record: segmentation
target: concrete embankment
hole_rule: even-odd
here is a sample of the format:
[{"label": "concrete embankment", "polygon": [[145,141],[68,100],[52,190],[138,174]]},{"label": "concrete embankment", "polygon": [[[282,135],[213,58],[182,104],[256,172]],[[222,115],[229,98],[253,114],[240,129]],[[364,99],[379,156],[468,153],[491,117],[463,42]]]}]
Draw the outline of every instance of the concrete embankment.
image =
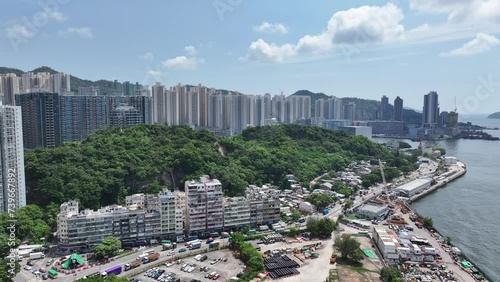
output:
[{"label": "concrete embankment", "polygon": [[[459,178],[464,175],[467,171],[466,166],[463,164],[461,162],[457,168],[457,171],[450,175],[445,178],[421,193],[410,198],[406,206],[410,210],[414,213],[421,218],[425,218],[415,210],[410,204],[410,203],[415,201],[429,194],[438,189]],[[490,281],[493,281],[488,277],[484,273],[475,263],[474,265],[481,273],[484,277]],[[473,263],[467,256],[466,254],[462,253],[461,256],[467,260]],[[437,234],[444,237],[437,229],[433,227]],[[433,234],[429,233],[429,236],[433,236]],[[478,280],[477,280],[472,277],[475,281],[479,281]],[[443,251],[445,249],[441,247]],[[466,273],[469,275],[471,273]]]},{"label": "concrete embankment", "polygon": [[423,197],[444,186],[462,176],[467,172],[465,165],[461,166],[458,166],[456,172],[448,176],[444,179],[440,181],[439,181],[428,189],[427,189],[423,191],[419,194],[415,195],[410,198],[410,202],[413,202]]}]

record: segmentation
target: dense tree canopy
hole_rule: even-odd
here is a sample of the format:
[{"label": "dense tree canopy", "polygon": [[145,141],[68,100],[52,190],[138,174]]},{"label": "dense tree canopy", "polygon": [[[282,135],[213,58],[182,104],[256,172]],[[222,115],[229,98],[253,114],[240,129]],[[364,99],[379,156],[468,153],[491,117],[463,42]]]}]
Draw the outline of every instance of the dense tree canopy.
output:
[{"label": "dense tree canopy", "polygon": [[121,241],[114,237],[110,236],[105,238],[101,244],[94,245],[93,247],[93,251],[99,260],[100,259],[107,257],[112,257],[118,254],[118,252],[121,248]]},{"label": "dense tree canopy", "polygon": [[320,219],[319,219],[311,217],[307,220],[307,230],[314,236],[316,236],[322,238],[330,237],[336,226],[336,222],[328,217],[324,217]]},{"label": "dense tree canopy", "polygon": [[401,273],[397,268],[391,267],[383,267],[380,271],[380,277],[383,282],[401,282],[405,280],[401,279]]},{"label": "dense tree canopy", "polygon": [[304,200],[316,206],[318,210],[321,210],[327,207],[331,204],[333,203],[333,198],[327,194],[313,193],[305,197]]},{"label": "dense tree canopy", "polygon": [[96,208],[104,205],[123,202],[124,197],[132,193],[158,190],[162,186],[182,188],[184,181],[206,174],[221,181],[226,196],[241,195],[248,184],[261,185],[268,182],[279,186],[286,174],[295,174],[299,182],[308,182],[316,176],[329,171],[342,169],[354,160],[380,158],[384,159],[392,154],[381,146],[361,136],[349,136],[344,132],[291,124],[285,125],[248,128],[240,135],[229,138],[216,137],[206,130],[196,131],[183,126],[141,125],[124,128],[110,128],[92,134],[80,143],[67,143],[57,149],[39,149],[26,153],[25,164],[29,202],[52,207],[47,222],[52,226],[58,205],[70,199],[78,199],[84,208]]},{"label": "dense tree canopy", "polygon": [[360,261],[363,257],[363,256],[360,250],[360,243],[353,237],[348,234],[344,234],[337,236],[335,240],[335,245],[336,249],[340,252],[341,256],[341,258],[346,259],[350,259],[356,261]]}]

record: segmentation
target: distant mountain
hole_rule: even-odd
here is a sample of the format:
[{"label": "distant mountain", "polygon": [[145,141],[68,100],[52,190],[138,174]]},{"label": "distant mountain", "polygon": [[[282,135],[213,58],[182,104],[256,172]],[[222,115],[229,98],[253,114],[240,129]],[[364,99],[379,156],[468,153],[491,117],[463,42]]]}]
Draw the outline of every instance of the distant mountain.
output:
[{"label": "distant mountain", "polygon": [[[356,109],[363,109],[367,116],[366,118],[368,119],[372,118],[373,112],[380,109],[380,101],[350,97],[341,98],[344,104],[352,102],[356,104]],[[323,99],[333,97],[322,93],[316,93],[306,90],[299,90],[291,95],[296,95],[307,96],[311,97],[311,115],[314,116],[315,114],[315,101],[319,99]],[[403,108],[403,122],[411,124],[420,124],[422,121],[422,114],[413,109]],[[394,110],[393,105],[390,105],[389,110],[392,114]]]},{"label": "distant mountain", "polygon": [[[82,79],[71,75],[71,91],[77,93],[80,86],[81,87],[98,86],[100,89],[102,95],[112,95],[117,91],[121,92],[122,88],[122,83],[118,82],[117,81],[116,86],[114,81],[102,80],[93,81],[89,80]],[[0,74],[14,73],[20,77],[25,71],[15,68],[4,67],[0,67]],[[30,71],[35,73],[42,72],[47,72],[52,74],[60,72],[46,66],[42,66]]]},{"label": "distant mountain", "polygon": [[490,119],[500,119],[500,112],[498,112],[490,114],[487,118]]}]

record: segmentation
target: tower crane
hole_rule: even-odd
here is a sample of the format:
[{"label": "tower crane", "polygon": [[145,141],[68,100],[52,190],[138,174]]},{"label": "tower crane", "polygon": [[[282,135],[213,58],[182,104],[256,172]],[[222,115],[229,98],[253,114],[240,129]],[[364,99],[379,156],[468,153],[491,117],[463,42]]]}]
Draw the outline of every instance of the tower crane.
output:
[{"label": "tower crane", "polygon": [[389,207],[393,207],[393,206],[390,195],[389,194],[388,187],[386,181],[384,172],[382,163],[380,159],[379,160],[379,165],[380,169],[385,192],[387,201],[388,201]]}]

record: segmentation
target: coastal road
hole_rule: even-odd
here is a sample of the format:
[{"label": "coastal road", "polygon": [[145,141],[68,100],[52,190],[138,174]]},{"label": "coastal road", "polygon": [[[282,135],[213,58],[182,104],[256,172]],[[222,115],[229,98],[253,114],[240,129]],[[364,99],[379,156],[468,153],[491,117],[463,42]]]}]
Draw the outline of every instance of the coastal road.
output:
[{"label": "coastal road", "polygon": [[439,251],[442,258],[442,262],[447,265],[447,269],[451,270],[455,275],[459,281],[464,282],[475,282],[475,280],[467,273],[454,263],[454,261],[448,252],[442,249],[439,243],[436,238],[425,229],[421,229],[417,228],[415,224],[409,218],[410,214],[400,214],[405,220],[408,224],[414,228],[413,234],[418,237],[428,239],[430,244]]},{"label": "coastal road", "polygon": [[[75,273],[66,275],[60,273],[56,281],[61,281],[66,282],[75,281],[86,276],[97,272],[101,272],[116,265],[123,265],[128,262],[135,260],[138,256],[144,252],[144,251],[154,249],[155,251],[160,253],[160,259],[156,262],[164,261],[171,259],[175,259],[179,255],[178,250],[184,247],[183,243],[179,243],[177,249],[174,249],[174,256],[168,256],[166,251],[162,251],[162,246],[148,247],[119,258],[115,260],[99,266],[95,266]],[[21,272],[16,275],[13,281],[20,282],[32,281],[29,279],[36,279],[34,281],[42,281],[41,279],[37,279],[31,272],[21,269]],[[134,270],[141,270],[145,271],[150,268],[152,263],[148,264],[144,264]],[[222,245],[228,244],[228,239],[219,239]],[[202,243],[201,250],[208,249],[208,244]],[[193,251],[189,250],[181,255],[183,255],[200,251],[199,249]],[[43,261],[41,260],[33,269],[41,267]],[[27,264],[22,263],[20,268],[22,268]],[[119,276],[127,275],[127,272],[126,272]]]}]

